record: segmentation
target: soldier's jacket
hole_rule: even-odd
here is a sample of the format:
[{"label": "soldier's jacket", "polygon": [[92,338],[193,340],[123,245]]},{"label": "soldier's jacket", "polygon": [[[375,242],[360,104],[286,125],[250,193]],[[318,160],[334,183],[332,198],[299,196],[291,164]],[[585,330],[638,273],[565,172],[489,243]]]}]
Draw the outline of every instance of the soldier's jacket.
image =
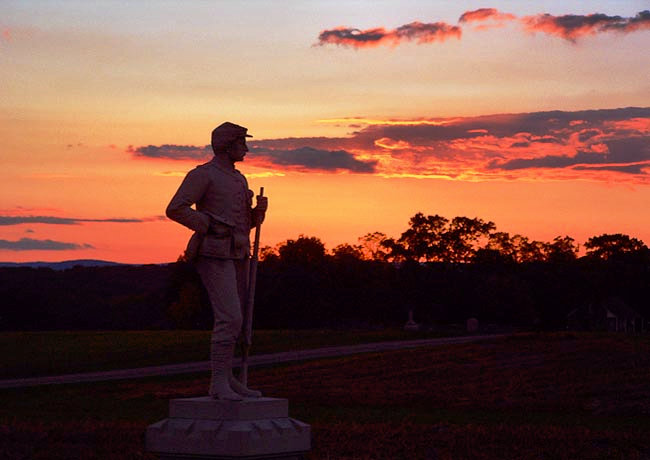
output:
[{"label": "soldier's jacket", "polygon": [[[225,259],[239,259],[247,257],[250,251],[249,233],[252,226],[252,202],[253,192],[249,190],[246,178],[237,170],[223,168],[213,160],[197,167],[188,173],[166,209],[166,213],[169,218],[191,229],[195,232],[188,246],[188,256],[200,255]],[[193,246],[197,254],[191,254]],[[196,203],[196,210],[190,206]]]}]

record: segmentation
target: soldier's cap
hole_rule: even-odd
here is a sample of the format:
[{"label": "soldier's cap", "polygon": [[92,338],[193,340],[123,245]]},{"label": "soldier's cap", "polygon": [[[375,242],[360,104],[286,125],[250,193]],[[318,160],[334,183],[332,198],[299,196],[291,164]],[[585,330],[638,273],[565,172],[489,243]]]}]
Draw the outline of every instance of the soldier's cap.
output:
[{"label": "soldier's cap", "polygon": [[234,140],[241,137],[251,137],[253,136],[247,133],[247,128],[241,126],[230,122],[225,122],[215,128],[212,132],[212,143],[224,144]]}]

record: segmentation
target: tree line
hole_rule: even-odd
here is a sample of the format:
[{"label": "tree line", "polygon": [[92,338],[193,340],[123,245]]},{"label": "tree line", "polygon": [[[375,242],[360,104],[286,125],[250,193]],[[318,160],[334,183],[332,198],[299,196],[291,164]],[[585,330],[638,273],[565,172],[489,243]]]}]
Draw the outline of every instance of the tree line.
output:
[{"label": "tree line", "polygon": [[[396,239],[379,232],[369,233],[353,244],[341,244],[328,251],[319,237],[302,235],[262,250],[258,272],[254,324],[256,328],[362,328],[401,327],[412,310],[418,322],[434,327],[477,317],[483,323],[550,329],[565,328],[568,311],[586,305],[595,305],[614,296],[650,319],[650,251],[642,241],[623,234],[607,234],[591,237],[584,244],[584,255],[579,257],[579,245],[569,236],[561,236],[547,243],[498,231],[493,223],[464,217],[449,219],[417,213],[409,221],[408,228]],[[0,330],[82,329],[211,329],[212,313],[194,268],[180,258],[177,262],[165,265],[98,267],[81,267],[60,271],[43,268],[0,268]]]},{"label": "tree line", "polygon": [[[457,217],[450,219],[417,213],[409,221],[408,228],[396,239],[379,232],[369,233],[359,238],[356,244],[343,243],[328,251],[319,237],[302,235],[271,247],[262,247],[256,298],[256,322],[262,327],[377,327],[404,325],[409,310],[415,311],[417,321],[432,325],[462,321],[472,316],[497,324],[552,329],[565,327],[567,312],[587,304],[596,305],[611,297],[619,298],[649,318],[650,310],[646,300],[650,291],[650,251],[642,241],[624,234],[604,234],[591,237],[584,243],[585,255],[579,258],[580,246],[570,236],[559,236],[548,242],[536,241],[521,235],[498,231],[494,223],[477,218]],[[176,311],[188,324],[192,321],[182,313],[196,308],[200,290],[195,282],[185,282],[184,292],[191,295],[184,300],[180,296]]]},{"label": "tree line", "polygon": [[[380,232],[369,233],[359,238],[357,244],[340,244],[331,250],[331,256],[338,257],[401,263],[405,261],[414,261],[422,263],[437,262],[456,264],[495,262],[505,263],[568,262],[577,259],[581,247],[571,236],[558,236],[549,242],[533,240],[518,234],[512,235],[506,232],[497,231],[494,223],[477,218],[456,217],[451,220],[439,215],[427,215],[419,212],[409,219],[409,227],[397,239]],[[592,236],[584,243],[587,258],[604,260],[625,257],[648,257],[648,247],[640,240],[621,233]],[[296,240],[290,239],[276,246],[262,248],[262,259],[279,258],[284,260],[295,257],[294,253],[302,251],[320,253],[325,256],[326,250],[319,238],[302,236]]]}]

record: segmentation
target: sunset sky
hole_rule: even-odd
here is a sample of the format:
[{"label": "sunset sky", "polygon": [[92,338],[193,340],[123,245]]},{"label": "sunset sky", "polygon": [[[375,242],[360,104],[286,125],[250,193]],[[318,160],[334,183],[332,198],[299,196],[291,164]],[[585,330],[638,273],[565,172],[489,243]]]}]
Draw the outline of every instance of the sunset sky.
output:
[{"label": "sunset sky", "polygon": [[164,209],[187,171],[210,159],[210,130],[225,120],[247,126],[252,137],[248,157],[238,166],[255,192],[264,185],[270,208],[262,233],[262,245],[273,245],[301,234],[320,237],[329,249],[375,230],[398,237],[414,213],[475,217],[493,221],[499,230],[544,241],[568,234],[582,245],[588,237],[605,233],[623,233],[650,242],[650,1],[392,1],[152,1],[1,1],[0,8],[0,261],[54,261],[88,258],[130,263],[171,262],[182,252],[190,231],[164,217]]}]

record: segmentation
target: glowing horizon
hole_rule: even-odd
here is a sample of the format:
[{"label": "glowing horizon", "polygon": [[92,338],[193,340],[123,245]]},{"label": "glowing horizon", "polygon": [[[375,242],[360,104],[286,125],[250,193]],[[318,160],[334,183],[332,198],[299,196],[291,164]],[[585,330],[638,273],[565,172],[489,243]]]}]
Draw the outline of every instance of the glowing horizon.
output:
[{"label": "glowing horizon", "polygon": [[541,6],[500,0],[482,9],[450,2],[356,2],[343,7],[322,1],[286,3],[282,9],[270,1],[257,2],[254,12],[238,2],[162,4],[153,12],[138,4],[115,2],[111,8],[46,1],[30,3],[9,0],[0,5],[0,50],[3,97],[0,103],[0,143],[4,176],[0,197],[0,261],[50,261],[86,258],[138,263],[174,261],[183,250],[190,231],[160,216],[185,173],[210,158],[209,133],[225,119],[247,126],[252,134],[249,156],[239,166],[255,192],[263,185],[271,201],[261,243],[270,246],[302,234],[321,238],[329,249],[375,231],[398,237],[415,213],[482,218],[496,223],[497,230],[545,241],[568,234],[581,244],[589,237],[607,233],[624,233],[650,243],[650,88],[647,79],[650,14],[646,2],[550,1]]}]

